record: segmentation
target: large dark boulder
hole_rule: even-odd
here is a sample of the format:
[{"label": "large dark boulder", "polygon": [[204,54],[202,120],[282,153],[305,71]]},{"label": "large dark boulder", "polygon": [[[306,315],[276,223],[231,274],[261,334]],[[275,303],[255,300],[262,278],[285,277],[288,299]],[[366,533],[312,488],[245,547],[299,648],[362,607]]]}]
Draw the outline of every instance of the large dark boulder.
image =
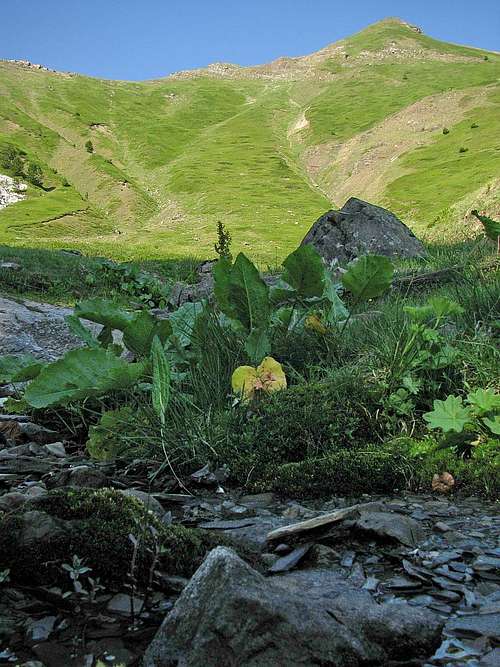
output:
[{"label": "large dark boulder", "polygon": [[419,256],[425,254],[424,246],[415,236],[409,228],[390,211],[355,198],[350,198],[339,211],[330,210],[317,220],[302,241],[302,245],[312,244],[328,265],[337,264],[342,266],[359,256],[367,254],[376,254],[385,256],[406,258]]},{"label": "large dark boulder", "polygon": [[359,590],[328,571],[322,571],[321,585],[315,586],[305,580],[294,581],[293,574],[267,579],[243,561],[230,549],[219,547],[212,551],[196,573],[165,620],[145,655],[143,667],[170,667],[176,665],[192,667],[264,667],[318,665],[342,667],[353,667],[364,665],[387,665],[392,660],[409,660],[430,655],[439,642],[442,623],[432,612],[410,606],[405,603],[377,604],[367,591]]}]

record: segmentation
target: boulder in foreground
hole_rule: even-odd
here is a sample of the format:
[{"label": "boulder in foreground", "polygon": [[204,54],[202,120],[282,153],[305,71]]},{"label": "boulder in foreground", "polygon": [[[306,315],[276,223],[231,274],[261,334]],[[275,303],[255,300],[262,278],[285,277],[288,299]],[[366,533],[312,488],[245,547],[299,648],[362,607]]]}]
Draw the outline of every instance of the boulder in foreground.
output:
[{"label": "boulder in foreground", "polygon": [[425,248],[409,228],[390,211],[355,198],[350,198],[339,211],[330,210],[317,220],[302,241],[302,245],[311,243],[328,265],[335,264],[343,265],[360,256],[368,254],[376,254],[390,257],[408,258],[425,255]]},{"label": "boulder in foreground", "polygon": [[173,665],[189,667],[267,667],[309,665],[334,665],[338,667],[364,665],[385,665],[392,660],[409,659],[430,655],[439,642],[442,623],[433,613],[401,603],[377,604],[368,592],[354,588],[347,590],[344,584],[327,596],[311,588],[286,587],[287,575],[276,580],[266,578],[253,569],[228,548],[218,547],[211,552],[196,573],[165,620],[145,655],[143,667],[169,667]]}]

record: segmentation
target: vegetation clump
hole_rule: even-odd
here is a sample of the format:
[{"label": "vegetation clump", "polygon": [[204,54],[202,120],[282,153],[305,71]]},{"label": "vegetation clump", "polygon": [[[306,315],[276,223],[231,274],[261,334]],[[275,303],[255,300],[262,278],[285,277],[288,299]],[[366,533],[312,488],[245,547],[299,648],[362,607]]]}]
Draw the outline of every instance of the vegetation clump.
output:
[{"label": "vegetation clump", "polygon": [[[105,583],[120,583],[127,579],[136,547],[137,580],[146,582],[155,554],[159,554],[158,568],[171,574],[190,576],[194,571],[211,545],[211,538],[200,531],[177,525],[165,526],[141,501],[111,489],[64,489],[51,491],[47,495],[29,502],[16,512],[0,515],[0,569],[9,569],[12,580],[45,584],[60,580],[62,563],[70,562],[75,554]],[[46,515],[56,522],[48,535],[40,534],[35,541],[24,542],[26,515],[35,510],[41,517]]]}]

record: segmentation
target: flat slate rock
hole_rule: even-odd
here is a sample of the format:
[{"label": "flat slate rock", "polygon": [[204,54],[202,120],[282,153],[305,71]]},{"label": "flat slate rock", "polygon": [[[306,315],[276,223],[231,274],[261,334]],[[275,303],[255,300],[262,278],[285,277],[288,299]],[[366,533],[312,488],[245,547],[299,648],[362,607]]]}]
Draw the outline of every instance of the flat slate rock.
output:
[{"label": "flat slate rock", "polygon": [[445,633],[463,637],[475,637],[484,636],[493,640],[497,643],[500,643],[500,612],[495,613],[489,613],[465,615],[451,620],[446,624]]}]

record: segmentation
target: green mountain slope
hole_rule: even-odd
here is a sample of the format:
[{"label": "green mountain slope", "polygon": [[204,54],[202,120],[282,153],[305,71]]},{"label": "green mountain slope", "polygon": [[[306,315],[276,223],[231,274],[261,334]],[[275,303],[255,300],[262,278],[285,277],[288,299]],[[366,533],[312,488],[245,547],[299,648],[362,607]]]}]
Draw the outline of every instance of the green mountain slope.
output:
[{"label": "green mountain slope", "polygon": [[[221,219],[232,232],[234,244],[262,262],[275,262],[296,245],[317,216],[333,205],[341,205],[351,194],[390,207],[421,234],[440,237],[469,231],[464,219],[469,206],[495,212],[499,207],[500,145],[500,55],[432,40],[398,19],[387,19],[309,56],[279,59],[266,65],[245,68],[220,64],[158,80],[139,83],[100,80],[78,75],[58,73],[10,62],[0,61],[0,158],[7,148],[20,150],[21,162],[16,172],[26,171],[30,162],[38,163],[44,172],[41,186],[29,185],[26,199],[0,210],[0,243],[25,246],[70,247],[120,258],[176,257],[188,254],[211,255],[216,222]],[[0,173],[16,175],[5,161]],[[90,139],[93,153],[85,147]]]}]

